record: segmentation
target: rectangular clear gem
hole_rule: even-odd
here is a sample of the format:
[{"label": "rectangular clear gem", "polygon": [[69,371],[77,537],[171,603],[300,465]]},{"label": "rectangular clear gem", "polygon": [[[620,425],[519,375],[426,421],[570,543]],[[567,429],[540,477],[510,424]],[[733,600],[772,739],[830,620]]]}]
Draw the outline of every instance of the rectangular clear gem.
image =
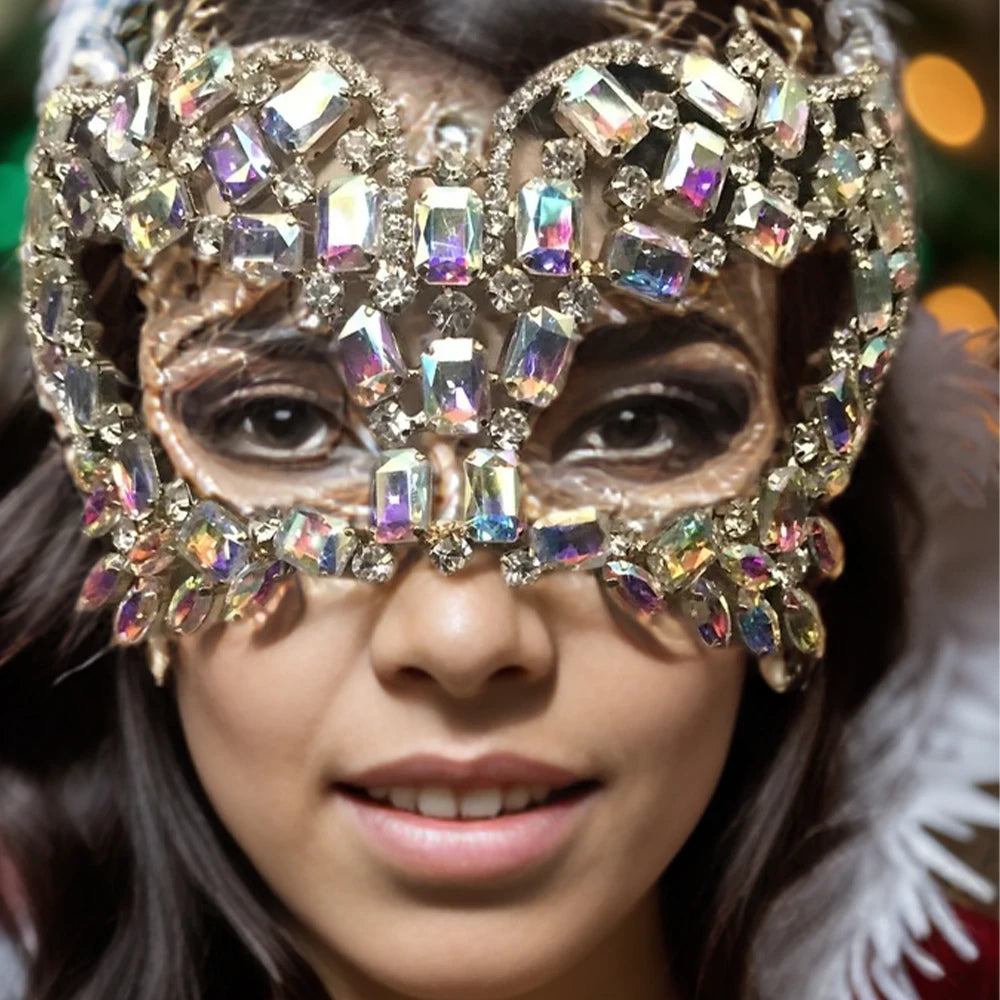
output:
[{"label": "rectangular clear gem", "polygon": [[775,266],[784,267],[792,261],[798,252],[802,231],[801,212],[793,203],[770,191],[756,181],[737,189],[727,220],[735,241],[760,259]]},{"label": "rectangular clear gem", "polygon": [[794,159],[804,152],[809,115],[808,87],[804,79],[795,73],[770,71],[762,83],[756,123],[757,127],[763,134],[763,142],[781,159]]},{"label": "rectangular clear gem", "polygon": [[348,94],[349,86],[346,80],[328,65],[320,63],[310,69],[296,82],[270,99],[262,109],[261,122],[264,132],[281,148],[288,152],[304,152],[313,146],[339,121],[345,116],[351,106]]},{"label": "rectangular clear gem", "polygon": [[464,461],[464,516],[470,540],[485,543],[508,543],[516,541],[523,528],[520,512],[521,488],[517,454],[513,451],[503,451],[481,448],[472,451]]},{"label": "rectangular clear gem", "polygon": [[356,402],[363,406],[371,406],[395,393],[408,373],[392,331],[384,314],[367,305],[361,305],[347,321],[338,337],[337,352],[346,385]]},{"label": "rectangular clear gem", "polygon": [[542,407],[549,405],[563,388],[574,351],[580,338],[576,331],[576,322],[573,317],[546,306],[538,306],[519,316],[505,357],[502,376],[508,392],[514,399]]},{"label": "rectangular clear gem", "polygon": [[530,529],[530,547],[543,566],[558,566],[583,570],[599,568],[607,561],[605,530],[600,516],[594,506],[570,511],[553,512],[535,520]]},{"label": "rectangular clear gem", "polygon": [[540,275],[566,276],[572,273],[573,267],[580,254],[582,209],[582,196],[576,185],[570,180],[548,180],[535,177],[521,188],[517,196],[515,223],[518,258],[528,272]]},{"label": "rectangular clear gem", "polygon": [[397,449],[383,453],[381,463],[375,471],[373,479],[372,511],[374,531],[377,541],[386,544],[402,543],[417,540],[417,531],[429,528],[432,511],[432,472],[428,458],[415,449]]},{"label": "rectangular clear gem", "polygon": [[855,305],[860,326],[863,331],[882,331],[886,329],[892,317],[893,295],[893,280],[886,254],[880,251],[875,251],[867,255],[855,260],[852,271]]},{"label": "rectangular clear gem", "polygon": [[274,165],[266,149],[264,139],[254,120],[248,115],[243,115],[214,133],[204,149],[203,158],[210,170],[223,197],[228,201],[239,203],[246,201],[260,191],[268,182]]},{"label": "rectangular clear gem", "polygon": [[681,296],[687,287],[692,267],[692,254],[689,244],[681,237],[664,232],[639,222],[629,222],[611,235],[606,258],[607,272],[613,283],[618,287],[656,301],[674,300]]},{"label": "rectangular clear gem", "polygon": [[890,254],[907,240],[909,234],[902,193],[885,170],[878,170],[869,175],[867,203],[882,250]]},{"label": "rectangular clear gem", "polygon": [[475,434],[480,428],[480,422],[488,411],[490,393],[485,350],[479,342],[470,338],[447,338],[433,341],[421,357],[421,363],[424,409],[430,429],[443,434]]},{"label": "rectangular clear gem", "polygon": [[332,180],[320,191],[317,204],[316,252],[319,259],[330,271],[349,272],[367,270],[376,254],[380,243],[382,226],[382,202],[380,185],[372,178],[362,175],[338,177]]},{"label": "rectangular clear gem", "polygon": [[185,123],[193,122],[216,106],[232,92],[228,82],[235,68],[233,50],[227,45],[221,45],[213,49],[182,70],[177,76],[169,93],[169,104],[174,117]]},{"label": "rectangular clear gem", "polygon": [[753,88],[728,68],[705,54],[693,51],[687,53],[682,62],[680,88],[680,93],[697,108],[728,130],[738,130],[744,127],[751,121],[757,106],[757,98]]},{"label": "rectangular clear gem", "polygon": [[125,231],[127,243],[132,251],[144,254],[157,253],[186,234],[192,214],[191,199],[183,182],[173,177],[136,192],[125,204]]},{"label": "rectangular clear gem", "polygon": [[601,156],[624,155],[649,133],[648,113],[608,71],[591,66],[582,66],[564,84],[554,109],[555,120],[571,135],[579,135]]},{"label": "rectangular clear gem", "polygon": [[296,509],[286,518],[274,539],[275,552],[285,561],[310,574],[324,576],[342,575],[346,570],[356,545],[356,537],[346,520],[313,509]]},{"label": "rectangular clear gem", "polygon": [[287,213],[267,213],[251,215],[238,215],[231,218],[225,231],[224,254],[225,259],[234,269],[272,273],[293,273],[299,271],[303,262],[304,239],[302,228],[295,216]]},{"label": "rectangular clear gem", "polygon": [[731,156],[725,139],[701,124],[688,122],[680,128],[665,161],[662,179],[662,187],[666,196],[665,208],[668,213],[689,221],[702,221],[714,212],[718,205],[729,168]]},{"label": "rectangular clear gem", "polygon": [[428,284],[458,286],[468,285],[481,270],[483,262],[483,201],[473,189],[466,187],[434,186],[421,193],[414,207],[414,263],[419,274]]}]

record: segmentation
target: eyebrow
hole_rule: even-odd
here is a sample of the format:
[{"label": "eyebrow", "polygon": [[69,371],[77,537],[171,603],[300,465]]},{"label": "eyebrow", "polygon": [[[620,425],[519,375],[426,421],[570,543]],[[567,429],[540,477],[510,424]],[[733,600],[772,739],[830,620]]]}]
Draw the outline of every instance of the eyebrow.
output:
[{"label": "eyebrow", "polygon": [[333,341],[326,337],[303,331],[288,322],[256,326],[240,325],[238,321],[221,327],[207,325],[189,333],[180,349],[199,349],[210,345],[237,348],[255,349],[259,356],[327,361],[331,356]]},{"label": "eyebrow", "polygon": [[704,313],[648,315],[637,321],[599,326],[587,332],[576,353],[577,360],[587,363],[620,363],[623,350],[629,351],[629,361],[644,360],[695,343],[716,343],[736,349],[751,361],[757,361],[756,356],[742,335],[732,327]]}]

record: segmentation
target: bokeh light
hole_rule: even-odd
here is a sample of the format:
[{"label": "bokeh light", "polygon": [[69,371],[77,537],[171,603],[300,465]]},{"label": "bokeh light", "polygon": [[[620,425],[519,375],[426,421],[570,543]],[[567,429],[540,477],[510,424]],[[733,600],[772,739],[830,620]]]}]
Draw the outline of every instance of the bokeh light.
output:
[{"label": "bokeh light", "polygon": [[995,354],[998,317],[988,300],[980,293],[968,285],[954,284],[934,290],[923,298],[922,304],[938,321],[944,331],[966,330],[979,335],[969,338],[968,347],[971,352],[989,358]]},{"label": "bokeh light", "polygon": [[959,63],[943,55],[924,54],[910,61],[905,68],[902,79],[903,97],[911,117],[931,139],[946,146],[958,147],[970,144],[982,133],[985,123],[985,107],[982,95],[975,81]]}]

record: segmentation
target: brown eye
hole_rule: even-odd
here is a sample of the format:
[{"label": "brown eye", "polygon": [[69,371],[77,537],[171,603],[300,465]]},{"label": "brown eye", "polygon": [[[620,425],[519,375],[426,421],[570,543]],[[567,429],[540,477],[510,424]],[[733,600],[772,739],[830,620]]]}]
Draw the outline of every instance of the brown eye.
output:
[{"label": "brown eye", "polygon": [[602,424],[591,433],[592,444],[618,450],[640,449],[662,439],[666,445],[672,442],[672,428],[665,414],[659,412],[654,403],[648,402],[644,403],[640,402],[635,405],[622,407],[609,414]]},{"label": "brown eye", "polygon": [[247,399],[230,401],[212,415],[209,427],[205,428],[210,446],[217,451],[237,459],[303,464],[319,462],[328,458],[342,436],[343,428],[338,415],[311,400],[276,393]]}]

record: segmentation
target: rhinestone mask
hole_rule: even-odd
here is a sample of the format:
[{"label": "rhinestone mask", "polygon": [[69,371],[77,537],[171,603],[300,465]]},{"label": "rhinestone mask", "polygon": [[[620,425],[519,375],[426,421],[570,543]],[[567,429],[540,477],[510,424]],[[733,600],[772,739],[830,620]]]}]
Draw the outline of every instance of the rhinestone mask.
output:
[{"label": "rhinestone mask", "polygon": [[[900,116],[889,80],[873,66],[839,77],[803,77],[743,25],[718,56],[619,40],[578,51],[532,78],[496,112],[482,163],[457,146],[444,146],[431,167],[409,163],[397,111],[378,82],[347,54],[322,43],[273,41],[238,49],[179,35],[153,49],[142,69],[109,86],[67,84],[53,94],[44,111],[32,162],[33,185],[24,251],[24,299],[40,394],[57,423],[73,476],[84,496],[84,531],[111,543],[82,588],[81,609],[115,606],[114,639],[122,645],[266,614],[297,572],[386,583],[407,547],[419,546],[444,573],[459,572],[479,546],[497,553],[510,586],[525,586],[554,569],[594,572],[640,618],[669,612],[688,617],[709,647],[743,641],[779,690],[824,655],[825,631],[808,586],[842,571],[842,542],[821,506],[844,489],[903,326],[916,267]],[[518,453],[537,414],[555,399],[602,293],[613,291],[683,312],[732,254],[749,254],[778,269],[828,237],[845,241],[852,256],[854,314],[823,351],[821,380],[802,391],[799,420],[788,429],[754,494],[683,512],[648,532],[592,506],[525,516]],[[138,278],[158,254],[175,245],[250,282],[292,282],[300,328],[333,341],[344,386],[380,449],[372,461],[370,505],[361,517],[336,505],[239,513],[178,477],[128,399],[124,377],[100,351],[101,334],[83,278],[81,250],[96,243],[119,243]],[[458,499],[443,509],[431,455],[417,445],[430,433],[464,444]],[[520,126],[528,117],[551,123],[539,174],[518,187],[509,181]],[[404,362],[393,327],[432,287],[424,313],[437,332],[413,369]],[[600,185],[613,218],[598,260],[583,256],[584,194]],[[473,330],[477,307],[466,292],[483,285],[483,308],[510,330],[501,361],[493,370]]]}]

